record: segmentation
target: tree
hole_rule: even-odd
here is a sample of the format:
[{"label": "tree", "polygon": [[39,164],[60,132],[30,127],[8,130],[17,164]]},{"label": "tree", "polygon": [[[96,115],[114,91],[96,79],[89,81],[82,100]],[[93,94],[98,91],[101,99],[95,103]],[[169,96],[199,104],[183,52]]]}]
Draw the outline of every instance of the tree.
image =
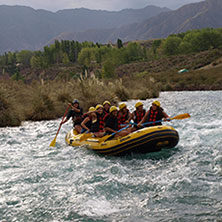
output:
[{"label": "tree", "polygon": [[192,46],[189,42],[183,41],[182,41],[179,46],[178,51],[179,49],[179,53],[188,54],[186,53],[191,53],[192,51]]},{"label": "tree", "polygon": [[96,41],[96,46],[99,48],[102,46],[97,42]]},{"label": "tree", "polygon": [[54,59],[53,59],[54,57],[53,56],[55,48],[54,45],[49,46],[51,47],[45,46],[44,49],[44,57],[45,61],[44,61],[47,65],[48,66],[52,64],[54,64]]},{"label": "tree", "polygon": [[67,54],[65,53],[63,53],[63,59],[62,60],[63,64],[68,64],[70,62]]},{"label": "tree", "polygon": [[208,49],[211,48],[220,48],[218,47],[222,46],[222,36],[218,31],[217,29],[211,29],[207,28],[209,29],[203,29],[200,34],[201,37],[208,47]]},{"label": "tree", "polygon": [[161,45],[162,40],[158,39],[160,40],[154,40],[152,46],[153,54],[155,55],[158,47]]},{"label": "tree", "polygon": [[41,68],[41,65],[40,58],[35,56],[32,56],[30,62],[31,68]]},{"label": "tree", "polygon": [[48,65],[46,61],[43,56],[32,56],[30,63],[31,67],[32,68],[41,68],[39,69],[43,68],[46,68]]},{"label": "tree", "polygon": [[80,65],[84,65],[89,66],[91,61],[91,55],[90,48],[86,48],[82,49],[78,56],[78,61]]},{"label": "tree", "polygon": [[169,55],[175,55],[179,53],[179,46],[182,41],[182,39],[178,37],[174,36],[171,36],[167,38],[163,44],[163,50],[164,54]]},{"label": "tree", "polygon": [[112,61],[111,60],[107,60],[104,64],[103,66],[102,77],[105,78],[111,78],[115,77],[115,67]]},{"label": "tree", "polygon": [[20,63],[26,67],[29,67],[30,66],[30,62],[32,55],[33,57],[33,52],[28,50],[23,50],[19,52],[18,52],[16,56],[16,59],[18,63]]},{"label": "tree", "polygon": [[8,65],[16,65],[16,53],[12,52],[8,52]]},{"label": "tree", "polygon": [[123,44],[121,39],[117,39],[117,48],[119,49],[123,47]]},{"label": "tree", "polygon": [[129,63],[133,61],[137,61],[141,60],[146,57],[146,53],[144,56],[144,51],[142,47],[138,43],[132,42],[130,42],[127,47],[124,48],[123,53],[124,61],[122,62],[127,63]]},{"label": "tree", "polygon": [[7,62],[6,73],[7,71],[10,75],[14,75],[12,74],[16,73],[17,69],[16,64],[16,53],[12,52],[8,52],[7,55]]},{"label": "tree", "polygon": [[56,51],[59,51],[60,49],[60,42],[57,40],[55,40],[55,47]]},{"label": "tree", "polygon": [[0,57],[0,67],[3,68],[6,66],[6,57],[7,56],[3,55],[1,56]]}]

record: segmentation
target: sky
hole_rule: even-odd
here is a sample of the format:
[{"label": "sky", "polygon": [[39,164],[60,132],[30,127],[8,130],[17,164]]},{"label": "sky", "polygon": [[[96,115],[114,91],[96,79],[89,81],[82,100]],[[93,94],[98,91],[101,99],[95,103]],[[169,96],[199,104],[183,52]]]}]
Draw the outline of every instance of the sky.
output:
[{"label": "sky", "polygon": [[56,11],[64,9],[76,8],[80,8],[82,7],[90,9],[98,9],[112,11],[118,11],[127,8],[134,8],[132,9],[144,8],[145,6],[152,5],[163,7],[167,7],[171,9],[176,9],[186,4],[203,1],[201,0],[0,0],[0,5],[22,5],[29,6],[35,9],[43,9],[55,12]]}]

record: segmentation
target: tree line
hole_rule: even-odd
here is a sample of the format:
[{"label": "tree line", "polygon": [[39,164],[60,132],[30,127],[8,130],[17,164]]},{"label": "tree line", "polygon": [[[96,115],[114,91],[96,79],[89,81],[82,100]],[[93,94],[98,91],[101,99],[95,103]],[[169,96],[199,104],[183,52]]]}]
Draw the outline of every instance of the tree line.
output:
[{"label": "tree line", "polygon": [[97,44],[90,42],[84,42],[80,43],[77,41],[73,41],[63,40],[61,41],[55,40],[55,43],[49,46],[45,46],[42,51],[37,51],[23,50],[19,52],[8,52],[0,56],[0,71],[9,73],[11,75],[18,73],[20,69],[30,68],[39,69],[44,69],[54,64],[58,64],[77,63],[78,55],[83,48],[90,47],[97,47]]},{"label": "tree line", "polygon": [[145,61],[153,59],[157,59],[164,56],[168,56],[180,54],[185,54],[199,52],[211,49],[222,48],[222,29],[218,29],[206,28],[208,29],[193,30],[182,33],[170,35],[165,39],[157,39],[152,41],[152,47],[148,48],[137,42],[133,42],[123,43],[119,38],[115,44],[102,44],[90,42],[83,42],[64,40],[59,41],[55,40],[54,44],[44,47],[42,51],[35,51],[23,50],[19,52],[8,52],[3,55],[0,55],[0,75],[6,73],[7,73],[15,79],[19,79],[19,75],[20,71],[27,68],[38,69],[45,69],[55,64],[62,65],[71,65],[78,64],[82,66],[84,71],[97,64],[99,68],[98,77],[105,78],[115,77],[115,71],[116,67],[122,64],[126,64],[139,61]]},{"label": "tree line", "polygon": [[55,42],[49,46],[45,46],[42,51],[35,51],[23,50],[19,52],[8,52],[0,56],[0,73],[4,74],[6,71],[11,76],[17,76],[21,69],[29,68],[38,69],[44,69],[49,67],[55,64],[63,65],[72,64],[78,64],[82,65],[86,70],[92,63],[102,64],[104,69],[104,77],[109,77],[113,75],[112,71],[117,65],[127,63],[134,61],[143,60],[146,58],[146,52],[144,48],[137,43],[130,42],[128,45],[124,47],[122,41],[118,38],[116,45],[109,44],[105,45],[100,44],[86,41],[81,43],[77,41],[61,40],[62,41],[55,40]]},{"label": "tree line", "polygon": [[163,54],[168,55],[186,54],[191,53],[195,53],[211,49],[215,49],[222,48],[222,29],[205,28],[205,29],[196,30],[188,31],[184,33],[174,34],[169,36],[163,41],[161,45],[163,53]]}]

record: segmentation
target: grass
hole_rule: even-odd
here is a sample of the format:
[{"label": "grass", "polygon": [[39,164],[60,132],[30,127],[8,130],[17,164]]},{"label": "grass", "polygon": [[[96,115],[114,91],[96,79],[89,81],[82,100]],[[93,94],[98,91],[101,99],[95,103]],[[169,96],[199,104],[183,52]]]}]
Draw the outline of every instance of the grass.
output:
[{"label": "grass", "polygon": [[212,68],[210,69],[192,70],[189,72],[181,74],[178,74],[176,70],[169,72],[164,72],[152,74],[149,76],[153,76],[151,77],[155,78],[155,81],[159,83],[161,92],[162,91],[171,91],[198,90],[221,90],[222,88],[222,77],[221,70],[222,72],[222,68],[221,66],[219,67]]},{"label": "grass", "polygon": [[100,80],[94,77],[90,78],[85,78],[73,79],[68,81],[62,80],[38,81],[34,81],[30,84],[26,84],[21,81],[16,81],[8,79],[2,80],[0,84],[1,91],[0,92],[0,127],[11,126],[19,126],[23,121],[30,120],[35,121],[55,119],[62,116],[69,102],[70,102],[75,98],[79,100],[82,108],[87,111],[90,106],[94,106],[107,100],[115,104],[119,101],[131,99],[143,99],[151,97],[154,95],[158,95],[159,92],[152,86],[152,82],[148,79],[142,82],[137,78],[132,81],[128,78],[124,79],[119,79],[107,80],[109,79]]}]

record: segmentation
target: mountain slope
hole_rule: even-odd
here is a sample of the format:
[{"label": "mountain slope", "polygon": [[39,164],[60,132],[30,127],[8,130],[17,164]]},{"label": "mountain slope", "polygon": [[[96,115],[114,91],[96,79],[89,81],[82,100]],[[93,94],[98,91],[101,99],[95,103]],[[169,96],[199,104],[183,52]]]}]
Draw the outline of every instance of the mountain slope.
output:
[{"label": "mountain slope", "polygon": [[165,11],[170,11],[166,8],[161,8],[154,6],[148,6],[141,9],[125,9],[117,12],[115,11],[92,10],[83,8],[77,9],[71,9],[63,10],[56,12],[57,17],[59,18],[68,29],[66,30],[72,31],[72,29],[76,31],[83,31],[89,29],[114,28],[118,28],[118,27],[136,22],[141,22],[149,18],[159,14]]},{"label": "mountain slope", "polygon": [[166,8],[161,8],[153,6],[149,6],[143,9],[128,9],[117,12],[111,12],[98,10],[78,9],[62,10],[55,13],[44,10],[35,10],[29,7],[23,6],[4,6],[0,6],[0,53],[7,51],[12,51],[24,49],[31,49],[35,50],[40,48],[46,44],[49,40],[62,33],[69,32],[79,32],[90,29],[118,28],[123,25],[129,24],[133,22],[139,22],[165,11],[170,11]]},{"label": "mountain slope", "polygon": [[121,28],[109,30],[96,30],[79,33],[71,33],[67,36],[63,34],[63,38],[74,39],[80,41],[83,39],[86,40],[91,40],[101,42],[106,42],[111,41],[115,42],[117,38],[121,38],[123,41],[140,40],[144,40],[154,38],[163,38],[169,35],[187,31],[188,30],[206,28],[218,28],[222,27],[222,0],[207,0],[197,3],[189,4],[182,7],[174,11],[164,12],[140,23],[136,23],[129,25],[122,26]]},{"label": "mountain slope", "polygon": [[175,11],[167,13],[163,13],[158,16],[140,24],[137,27],[136,37],[139,37],[143,39],[152,38],[167,37],[168,35],[187,31],[188,30],[206,28],[218,28],[222,27],[222,12],[221,14],[222,6],[222,0],[207,0],[203,2],[186,5]]},{"label": "mountain slope", "polygon": [[8,51],[12,50],[12,51],[16,50],[25,49],[35,49],[41,46],[41,43],[54,36],[59,34],[59,33],[64,31],[64,30],[58,20],[56,20],[53,13],[43,10],[35,10],[29,7],[17,6],[0,6],[0,52]]}]

